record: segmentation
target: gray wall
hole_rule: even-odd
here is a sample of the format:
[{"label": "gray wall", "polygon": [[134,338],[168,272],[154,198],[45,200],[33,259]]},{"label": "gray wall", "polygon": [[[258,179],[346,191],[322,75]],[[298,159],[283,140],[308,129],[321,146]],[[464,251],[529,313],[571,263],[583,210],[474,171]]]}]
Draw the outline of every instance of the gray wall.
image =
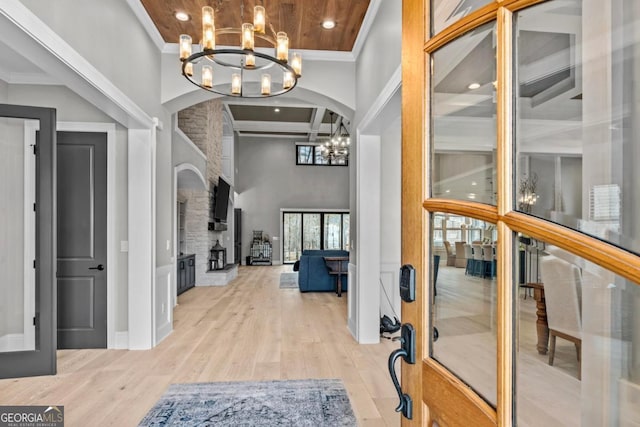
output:
[{"label": "gray wall", "polygon": [[255,139],[241,138],[236,155],[238,159],[239,171],[235,191],[239,194],[235,207],[242,209],[242,262],[248,254],[253,230],[262,230],[272,237],[277,236],[277,241],[272,240],[274,261],[280,261],[280,209],[285,208],[343,209],[349,209],[349,180],[347,167],[309,166],[296,166],[295,161],[295,143],[288,141],[281,141],[274,139]]},{"label": "gray wall", "polygon": [[[53,2],[45,2],[37,0],[21,0],[23,4],[31,10],[101,73],[146,112],[149,116],[156,117],[165,125],[165,131],[157,131],[156,162],[156,265],[161,266],[171,263],[171,249],[167,250],[167,241],[172,241],[172,178],[170,117],[161,104],[160,75],[160,62],[161,54],[155,44],[150,39],[126,1],[116,0],[92,0],[79,2],[72,0],[57,0]],[[66,120],[83,121],[81,113]]]},{"label": "gray wall", "polygon": [[[356,60],[356,109],[351,132],[354,136],[361,122],[395,71],[401,65],[402,17],[402,1],[382,1],[370,31],[361,51]],[[350,154],[350,199],[349,203],[351,212],[350,237],[353,242],[357,242],[357,227],[359,214],[357,207],[356,174],[357,153],[354,148]],[[352,263],[356,263],[358,249],[357,244],[352,244],[350,258]],[[384,58],[380,58],[383,51]]]},{"label": "gray wall", "polygon": [[370,32],[357,59],[356,66],[356,112],[354,122],[359,123],[395,71],[401,63],[401,46],[402,34],[401,30],[402,14],[402,1],[382,1]]},{"label": "gray wall", "polygon": [[[112,119],[65,87],[56,86],[10,85],[8,89],[8,103],[57,108],[57,121],[113,123]],[[116,126],[116,199],[108,202],[116,204],[115,232],[117,241],[124,241],[128,240],[127,164],[128,160],[127,149],[127,132],[122,126]],[[123,331],[128,329],[128,314],[127,310],[128,298],[128,253],[119,252],[117,262],[118,268],[116,282],[116,331]]]},{"label": "gray wall", "polygon": [[6,102],[8,94],[8,84],[4,81],[0,79],[0,102]]}]

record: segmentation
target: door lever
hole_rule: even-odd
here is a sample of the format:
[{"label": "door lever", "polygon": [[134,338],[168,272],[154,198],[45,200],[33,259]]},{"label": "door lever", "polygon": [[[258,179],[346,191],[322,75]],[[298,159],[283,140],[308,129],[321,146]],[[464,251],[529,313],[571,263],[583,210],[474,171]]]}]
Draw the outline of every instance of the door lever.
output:
[{"label": "door lever", "polygon": [[404,361],[410,364],[415,364],[415,330],[412,325],[407,323],[402,325],[401,336],[393,339],[400,341],[401,347],[390,354],[388,362],[388,367],[391,378],[400,399],[400,404],[395,408],[396,412],[400,412],[408,419],[412,419],[412,398],[407,394],[403,393],[395,371],[395,363],[398,358],[402,357]]},{"label": "door lever", "polygon": [[94,267],[90,267],[87,269],[91,270],[95,270],[102,271],[104,270],[104,266],[101,264],[97,265],[99,266]]}]

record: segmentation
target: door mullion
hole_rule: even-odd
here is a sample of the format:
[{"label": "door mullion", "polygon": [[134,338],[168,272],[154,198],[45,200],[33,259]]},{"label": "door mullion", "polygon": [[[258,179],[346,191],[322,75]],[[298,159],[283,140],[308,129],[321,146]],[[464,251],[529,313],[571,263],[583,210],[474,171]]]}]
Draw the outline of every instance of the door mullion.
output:
[{"label": "door mullion", "polygon": [[[502,221],[498,221],[497,276],[497,366],[497,422],[498,426],[509,426],[513,425],[514,389],[514,345],[513,324],[514,320],[513,260],[513,233]],[[497,208],[500,217],[512,210],[513,202],[512,178],[513,162],[512,148],[513,100],[513,13],[504,7],[499,7],[497,15],[497,158]]]}]

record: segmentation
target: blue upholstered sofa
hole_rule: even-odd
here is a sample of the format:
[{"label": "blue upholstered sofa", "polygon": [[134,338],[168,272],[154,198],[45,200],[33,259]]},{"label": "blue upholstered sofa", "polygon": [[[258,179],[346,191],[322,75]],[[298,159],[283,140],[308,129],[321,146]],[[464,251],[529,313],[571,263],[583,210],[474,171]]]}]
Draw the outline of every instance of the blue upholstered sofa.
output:
[{"label": "blue upholstered sofa", "polygon": [[[313,291],[317,292],[330,291],[335,291],[336,287],[335,276],[330,275],[325,264],[323,257],[330,257],[349,256],[349,252],[341,250],[304,250],[300,258],[298,281],[300,292],[306,292]],[[347,276],[342,276],[342,291],[347,291]]]}]

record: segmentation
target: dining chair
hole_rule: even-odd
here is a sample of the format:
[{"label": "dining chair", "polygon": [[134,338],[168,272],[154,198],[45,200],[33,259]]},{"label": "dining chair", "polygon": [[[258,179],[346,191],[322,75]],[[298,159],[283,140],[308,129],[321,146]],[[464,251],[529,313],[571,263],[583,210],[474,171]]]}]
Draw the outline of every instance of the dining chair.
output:
[{"label": "dining chair", "polygon": [[455,266],[456,260],[456,253],[453,252],[450,242],[445,240],[443,243],[445,247],[447,255],[447,261],[446,265],[449,266]]},{"label": "dining chair", "polygon": [[464,248],[466,244],[466,241],[456,241],[455,244],[455,250],[456,256],[455,267],[460,268],[466,268],[467,264],[467,258],[462,256],[465,252]]},{"label": "dining chair", "polygon": [[472,244],[473,254],[473,276],[483,276],[483,265],[484,259],[483,254],[482,245],[478,244]]},{"label": "dining chair", "polygon": [[556,336],[572,342],[576,348],[578,363],[578,379],[581,379],[581,340],[582,336],[581,315],[579,300],[579,294],[582,288],[582,282],[581,273],[578,267],[566,261],[552,255],[540,257],[540,272],[544,289],[550,340],[549,347],[549,365],[553,365],[555,356]]},{"label": "dining chair", "polygon": [[473,256],[473,251],[471,245],[467,244],[466,243],[463,247],[466,263],[465,271],[465,275],[472,275],[473,273],[473,267],[474,263]]},{"label": "dining chair", "polygon": [[483,254],[483,277],[487,277],[493,278],[495,275],[495,259],[494,250],[493,245],[487,244],[482,246]]}]

